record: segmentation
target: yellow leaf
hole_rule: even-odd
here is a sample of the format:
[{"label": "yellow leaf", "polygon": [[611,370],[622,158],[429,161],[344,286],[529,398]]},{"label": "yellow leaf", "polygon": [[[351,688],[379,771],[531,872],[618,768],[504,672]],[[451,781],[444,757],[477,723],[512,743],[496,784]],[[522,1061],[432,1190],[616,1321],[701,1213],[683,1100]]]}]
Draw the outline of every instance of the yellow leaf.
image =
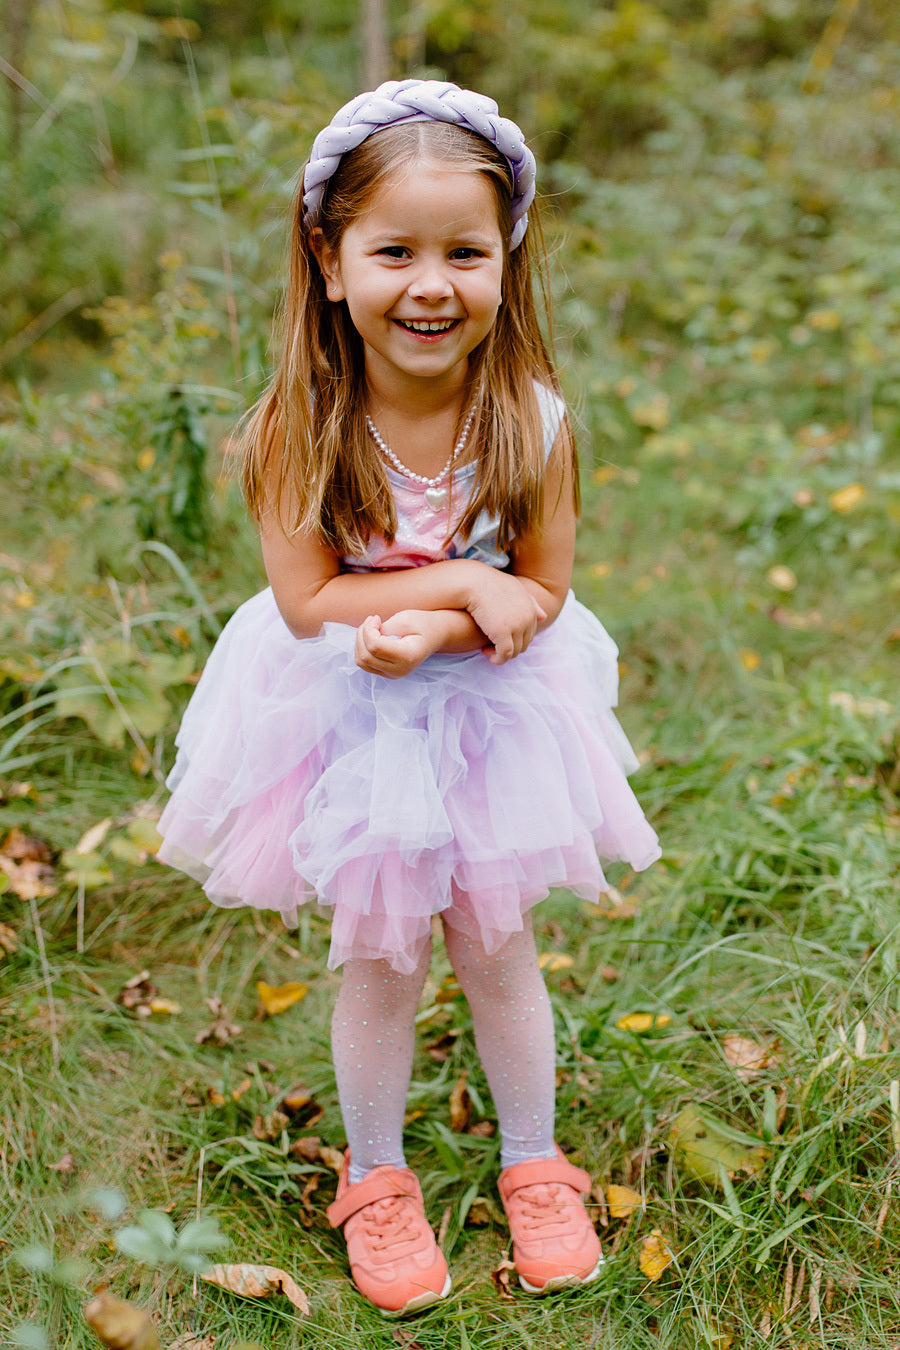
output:
[{"label": "yellow leaf", "polygon": [[806,321],[811,328],[821,331],[832,331],[838,328],[842,322],[837,310],[826,308],[821,308],[811,311],[806,317]]},{"label": "yellow leaf", "polygon": [[792,569],[784,565],[774,565],[767,574],[767,578],[772,585],[781,591],[793,591],[797,585],[797,578]]},{"label": "yellow leaf", "polygon": [[148,471],[154,464],[156,457],[155,451],[149,447],[141,450],[138,455],[137,460],[138,469],[144,472]]},{"label": "yellow leaf", "polygon": [[752,649],[742,648],[739,654],[741,663],[745,670],[752,672],[758,669],[760,664],[760,657],[759,653]]},{"label": "yellow leaf", "polygon": [[281,986],[270,986],[260,980],[256,986],[261,1005],[266,1015],[273,1016],[282,1013],[305,997],[308,991],[308,986],[298,982],[291,982]]},{"label": "yellow leaf", "polygon": [[154,1013],[173,1015],[181,1012],[181,1006],[173,1000],[160,997],[154,997],[149,1002],[150,1011]]},{"label": "yellow leaf", "polygon": [[611,1184],[606,1189],[606,1199],[610,1215],[614,1218],[627,1218],[634,1210],[643,1208],[643,1201],[641,1195],[629,1187]]},{"label": "yellow leaf", "polygon": [[105,1346],[115,1350],[162,1350],[161,1343],[147,1311],[130,1302],[119,1299],[103,1290],[84,1307],[83,1314],[85,1319]]},{"label": "yellow leaf", "polygon": [[643,1238],[639,1260],[640,1269],[647,1279],[654,1282],[659,1280],[664,1271],[674,1262],[674,1255],[667,1241],[659,1229],[653,1229],[650,1235]]},{"label": "yellow leaf", "polygon": [[15,606],[22,609],[28,609],[34,606],[35,602],[35,596],[31,590],[21,590],[16,592],[14,599]]},{"label": "yellow leaf", "polygon": [[660,431],[668,425],[670,418],[669,400],[667,395],[661,391],[654,394],[646,400],[634,405],[630,409],[630,415],[636,425],[650,428],[655,431]]},{"label": "yellow leaf", "polygon": [[866,489],[861,483],[854,482],[830,494],[829,502],[833,510],[839,513],[848,513],[857,507],[864,499],[866,495]]},{"label": "yellow leaf", "polygon": [[660,1029],[670,1024],[671,1020],[670,1016],[666,1014],[634,1013],[619,1018],[616,1022],[616,1028],[637,1033],[642,1033],[655,1029]]},{"label": "yellow leaf", "polygon": [[156,854],[162,842],[162,838],[153,820],[144,816],[140,816],[129,822],[126,829],[129,839],[141,848],[154,855]]},{"label": "yellow leaf", "polygon": [[600,485],[604,485],[616,479],[619,474],[619,470],[617,466],[610,464],[606,464],[600,466],[593,470],[591,477],[594,483]]},{"label": "yellow leaf", "polygon": [[575,961],[568,953],[552,952],[544,952],[538,956],[539,968],[550,973],[573,967]]},{"label": "yellow leaf", "polygon": [[607,562],[602,562],[591,565],[589,569],[590,575],[598,579],[605,579],[612,575],[613,570],[612,565]]},{"label": "yellow leaf", "polygon": [[302,1313],[308,1314],[310,1310],[306,1295],[291,1277],[278,1268],[245,1263],[238,1264],[216,1265],[213,1269],[202,1275],[203,1279],[242,1297],[263,1298],[277,1292],[284,1294]]}]

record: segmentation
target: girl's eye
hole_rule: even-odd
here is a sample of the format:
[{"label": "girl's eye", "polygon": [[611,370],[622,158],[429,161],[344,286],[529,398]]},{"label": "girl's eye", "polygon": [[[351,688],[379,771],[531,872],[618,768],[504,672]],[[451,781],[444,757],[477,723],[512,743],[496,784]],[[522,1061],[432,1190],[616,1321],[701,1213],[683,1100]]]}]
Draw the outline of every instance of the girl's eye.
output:
[{"label": "girl's eye", "polygon": [[481,251],[473,247],[463,247],[454,250],[451,256],[454,260],[461,261],[469,261],[482,257]]},{"label": "girl's eye", "polygon": [[404,246],[385,246],[379,250],[379,254],[390,258],[403,259],[406,255],[406,250]]}]

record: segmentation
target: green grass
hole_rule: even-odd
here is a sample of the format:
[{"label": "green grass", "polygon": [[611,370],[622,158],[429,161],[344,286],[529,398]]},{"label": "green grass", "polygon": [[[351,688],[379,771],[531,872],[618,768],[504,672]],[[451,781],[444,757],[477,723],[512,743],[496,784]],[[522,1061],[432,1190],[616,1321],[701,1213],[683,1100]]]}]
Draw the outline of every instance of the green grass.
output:
[{"label": "green grass", "polygon": [[[896,1347],[899,1333],[897,1190],[900,1176],[900,1003],[897,538],[900,521],[896,235],[896,105],[886,97],[896,52],[846,53],[823,95],[800,95],[807,58],[719,77],[681,54],[669,81],[668,127],[604,180],[559,164],[552,172],[571,192],[567,216],[553,224],[567,384],[584,426],[585,496],[575,584],[622,648],[622,720],[643,760],[633,785],[664,842],[664,860],[642,876],[613,872],[622,903],[599,912],[557,895],[536,912],[540,948],[573,958],[547,975],[558,1019],[559,1141],[601,1186],[627,1184],[645,1196],[645,1209],[601,1228],[609,1263],[595,1286],[542,1301],[500,1297],[490,1278],[509,1242],[496,1205],[497,1140],[450,1131],[449,1094],[465,1071],[477,1117],[493,1118],[463,1000],[434,1001],[450,967],[439,947],[423,1005],[406,1143],[436,1225],[445,1224],[455,1289],[451,1300],[398,1332],[356,1296],[324,1212],[336,1179],[324,1163],[302,1173],[286,1144],[310,1131],[337,1148],[344,1142],[327,1041],[337,976],[324,972],[328,924],[313,911],[294,935],[271,916],[211,910],[195,886],[128,852],[128,821],[159,806],[177,718],[219,623],[260,581],[256,544],[233,490],[210,487],[207,543],[181,536],[167,510],[179,464],[166,386],[175,368],[192,370],[194,407],[215,439],[228,425],[226,320],[173,266],[154,304],[119,308],[116,346],[95,389],[4,390],[0,436],[6,490],[0,604],[0,770],[0,843],[16,827],[70,851],[90,826],[111,817],[84,900],[84,950],[78,951],[78,890],[57,864],[54,893],[31,905],[5,890],[0,915],[19,945],[0,964],[0,1341],[40,1324],[56,1347],[93,1345],[79,1309],[100,1283],[150,1309],[166,1343],[190,1331],[267,1346],[509,1348]],[[225,1258],[282,1266],[308,1291],[313,1311],[301,1320],[284,1299],[252,1303],[117,1253],[112,1237],[144,1207],[165,1209],[179,1228],[196,1214],[198,1198],[232,1242]],[[58,717],[55,697],[65,670],[83,670],[87,651],[106,673],[142,725]],[[261,1140],[253,1128],[300,1081],[324,1111],[315,1124]],[[124,983],[144,970],[180,1011],[141,1019],[116,1002]],[[276,1018],[257,1018],[255,983],[308,982],[306,999]],[[685,1114],[699,1111],[726,1176],[704,1170],[684,1137]],[[223,1047],[198,1041],[217,996],[244,1031]],[[659,1228],[676,1257],[655,1283],[640,1271],[641,1244]],[[763,1063],[743,1079],[727,1058],[735,1034],[761,1046]],[[26,1271],[19,1259],[34,1243],[87,1267]],[[90,1195],[102,1186],[120,1187],[127,1209],[106,1219]],[[616,1025],[636,1011],[660,1018],[643,1034]],[[139,548],[151,507],[164,550]],[[494,1207],[483,1225],[464,1222],[476,1197]],[[176,681],[170,659],[187,652],[194,669]]]}]

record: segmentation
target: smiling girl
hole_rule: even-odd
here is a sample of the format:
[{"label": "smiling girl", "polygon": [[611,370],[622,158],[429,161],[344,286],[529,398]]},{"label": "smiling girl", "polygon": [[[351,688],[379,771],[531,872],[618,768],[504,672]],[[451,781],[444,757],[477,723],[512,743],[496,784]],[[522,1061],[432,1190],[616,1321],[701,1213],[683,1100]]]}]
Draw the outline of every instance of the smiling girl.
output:
[{"label": "smiling girl", "polygon": [[636,763],[615,718],[617,650],[598,622],[569,592],[578,492],[570,425],[534,310],[528,237],[535,164],[519,130],[484,96],[443,83],[411,80],[387,84],[350,102],[316,140],[296,197],[279,371],[246,425],[243,486],[259,527],[270,587],[235,613],[215,649],[182,724],[160,856],[199,878],[214,903],[276,909],[293,926],[299,906],[316,898],[333,915],[329,967],[344,966],[332,1024],[333,1064],[349,1148],[329,1220],[344,1231],[356,1286],[388,1316],[414,1311],[448,1295],[451,1280],[402,1149],[403,1118],[413,1059],[415,1013],[429,966],[434,916],[473,1016],[475,1035],[500,1122],[500,1182],[521,1284],[531,1294],[590,1281],[600,1272],[600,1246],[582,1202],[591,1180],[554,1143],[555,1031],[534,944],[530,910],[556,885],[593,900],[607,888],[598,855],[646,867],[660,851],[624,776]]}]

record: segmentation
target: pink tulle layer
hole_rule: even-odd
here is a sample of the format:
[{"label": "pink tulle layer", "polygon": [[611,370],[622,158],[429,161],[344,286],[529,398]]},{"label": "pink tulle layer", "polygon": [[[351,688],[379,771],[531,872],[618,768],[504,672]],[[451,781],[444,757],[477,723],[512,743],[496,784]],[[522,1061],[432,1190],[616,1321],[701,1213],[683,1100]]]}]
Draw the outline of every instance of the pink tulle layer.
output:
[{"label": "pink tulle layer", "polygon": [[331,623],[314,639],[294,640],[267,589],[238,609],[216,646],[181,724],[159,857],[197,879],[215,904],[277,910],[293,928],[299,906],[314,898],[332,909],[331,968],[349,957],[386,958],[400,972],[414,969],[437,912],[452,924],[476,929],[489,952],[522,927],[522,913],[558,885],[591,900],[607,889],[599,858],[623,860],[640,870],[659,856],[659,845],[625,778],[637,763],[613,712],[617,691],[617,649],[594,616],[570,595],[558,619],[516,660],[497,668],[482,654],[432,657],[412,674],[395,682],[361,672],[353,660],[354,629]]}]

